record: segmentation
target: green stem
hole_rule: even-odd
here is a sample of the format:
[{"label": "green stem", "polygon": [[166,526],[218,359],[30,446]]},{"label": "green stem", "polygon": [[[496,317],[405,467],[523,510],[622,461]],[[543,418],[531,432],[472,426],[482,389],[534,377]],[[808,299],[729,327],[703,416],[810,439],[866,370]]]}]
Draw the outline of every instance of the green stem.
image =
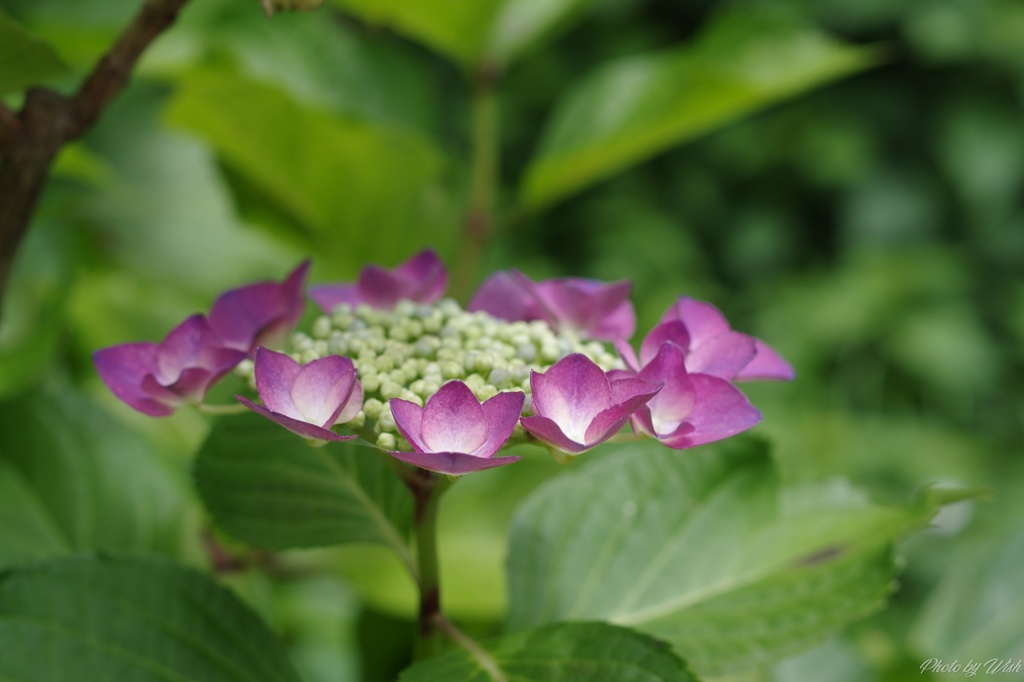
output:
[{"label": "green stem", "polygon": [[440,648],[440,631],[438,627],[438,617],[442,617],[440,602],[440,580],[437,547],[437,519],[440,497],[453,482],[446,477],[437,477],[421,469],[418,485],[410,485],[415,499],[415,528],[417,544],[417,559],[420,599],[417,637],[414,654],[414,660],[423,660],[437,654]]},{"label": "green stem", "polygon": [[217,405],[213,405],[202,403],[195,406],[201,412],[213,415],[227,415],[246,413],[249,409],[244,405],[240,403]]},{"label": "green stem", "polygon": [[458,261],[452,279],[452,294],[459,300],[467,300],[476,279],[483,251],[492,234],[494,222],[495,197],[497,189],[500,146],[500,127],[497,91],[498,75],[494,68],[485,64],[479,68],[475,80],[471,101],[472,126],[469,194],[463,225],[463,237]]}]

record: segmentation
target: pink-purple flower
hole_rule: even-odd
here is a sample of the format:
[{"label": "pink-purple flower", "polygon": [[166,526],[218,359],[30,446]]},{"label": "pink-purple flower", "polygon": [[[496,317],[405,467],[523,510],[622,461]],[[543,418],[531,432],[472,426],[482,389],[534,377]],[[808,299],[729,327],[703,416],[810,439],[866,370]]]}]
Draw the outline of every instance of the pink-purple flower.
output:
[{"label": "pink-purple flower", "polygon": [[209,387],[246,357],[246,353],[237,349],[224,347],[224,342],[202,315],[193,315],[180,324],[159,344],[150,342],[129,343],[101,349],[94,353],[94,363],[102,380],[115,395],[136,410],[152,416],[167,416],[184,403],[201,403]]},{"label": "pink-purple flower", "polygon": [[572,354],[562,359],[544,373],[532,372],[531,377],[533,416],[520,419],[523,427],[541,441],[561,451],[575,455],[592,448],[614,436],[638,409],[653,398],[662,388],[661,382],[627,375],[623,372],[607,373],[583,354]]},{"label": "pink-purple flower", "polygon": [[726,438],[753,427],[760,421],[761,415],[749,402],[740,390],[724,379],[706,374],[687,372],[685,352],[681,346],[669,339],[660,344],[654,357],[649,359],[637,375],[640,379],[663,383],[663,389],[637,409],[631,420],[634,430],[652,436],[670,448],[684,449]]},{"label": "pink-purple flower", "polygon": [[607,283],[581,278],[563,278],[534,282],[518,271],[513,270],[494,274],[483,283],[467,307],[471,311],[483,311],[501,319],[512,321],[544,320],[557,331],[570,331],[584,338],[612,341],[632,337],[636,323],[635,313],[629,298],[632,284],[627,281]]},{"label": "pink-purple flower", "polygon": [[[684,325],[688,336],[688,344],[682,346],[686,352],[687,371],[715,376],[732,381],[757,380],[792,380],[795,376],[793,368],[775,350],[759,339],[732,330],[724,315],[712,304],[681,296],[662,317],[661,323],[679,321]],[[630,359],[624,354],[623,359],[629,364]],[[641,359],[643,365],[648,361]]]},{"label": "pink-purple flower", "polygon": [[434,303],[444,295],[448,284],[448,275],[444,265],[433,250],[424,250],[392,270],[373,265],[367,266],[362,270],[356,283],[344,283],[311,287],[310,296],[323,311],[329,313],[339,304],[345,303],[354,307],[363,304],[379,309],[392,309],[398,301],[405,299],[424,304]]},{"label": "pink-purple flower", "polygon": [[248,408],[272,420],[299,435],[318,441],[338,441],[352,439],[356,437],[337,434],[330,430],[332,426],[352,420],[362,408],[363,394],[353,363],[349,358],[333,355],[315,360],[305,365],[300,364],[287,355],[261,348],[256,351],[254,367],[256,385],[262,406],[240,396],[235,396]]},{"label": "pink-purple flower", "polygon": [[450,475],[459,475],[511,463],[520,460],[518,456],[494,457],[508,440],[520,417],[525,398],[522,392],[501,392],[481,404],[470,389],[462,381],[451,381],[442,386],[426,403],[422,408],[413,402],[391,398],[390,405],[398,429],[416,452],[391,452],[396,458],[424,469]]},{"label": "pink-purple flower", "polygon": [[214,304],[209,316],[211,327],[221,336],[228,347],[244,351],[248,355],[252,355],[258,346],[279,346],[300,319],[304,308],[303,289],[310,265],[308,259],[293,270],[283,282],[265,281],[230,290],[218,297]]}]

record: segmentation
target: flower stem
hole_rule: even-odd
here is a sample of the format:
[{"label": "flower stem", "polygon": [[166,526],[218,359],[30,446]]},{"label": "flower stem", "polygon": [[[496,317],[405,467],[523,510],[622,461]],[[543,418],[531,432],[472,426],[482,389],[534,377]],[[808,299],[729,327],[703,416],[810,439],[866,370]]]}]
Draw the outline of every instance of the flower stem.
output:
[{"label": "flower stem", "polygon": [[497,189],[500,146],[499,114],[497,92],[499,77],[497,69],[490,65],[484,64],[477,69],[471,100],[471,113],[472,123],[470,179],[469,194],[463,226],[462,246],[452,280],[452,295],[460,300],[467,301],[478,271],[483,250],[490,238],[493,230],[495,197]]},{"label": "flower stem", "polygon": [[202,403],[195,406],[201,412],[213,415],[228,415],[245,413],[248,409],[245,405],[238,403],[233,404],[213,405]]},{"label": "flower stem", "polygon": [[440,631],[438,627],[438,618],[443,617],[440,604],[440,580],[437,547],[437,519],[440,497],[453,482],[446,477],[438,477],[420,469],[416,484],[409,484],[415,500],[415,528],[417,544],[417,560],[420,598],[417,637],[414,652],[414,660],[423,660],[437,654],[440,648]]}]

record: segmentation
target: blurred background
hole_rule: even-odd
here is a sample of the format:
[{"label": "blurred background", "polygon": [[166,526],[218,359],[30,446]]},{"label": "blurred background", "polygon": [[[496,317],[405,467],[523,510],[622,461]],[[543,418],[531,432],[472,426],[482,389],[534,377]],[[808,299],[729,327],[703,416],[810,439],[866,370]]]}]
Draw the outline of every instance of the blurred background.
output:
[{"label": "blurred background", "polygon": [[[89,359],[96,348],[134,340],[158,340],[187,314],[207,309],[219,291],[259,279],[279,279],[301,259],[314,256],[313,282],[353,279],[366,262],[395,265],[423,246],[434,246],[449,264],[462,297],[494,269],[516,267],[536,278],[570,275],[633,281],[641,336],[679,294],[714,302],[738,329],[766,339],[797,367],[795,383],[750,385],[747,394],[766,416],[755,432],[771,441],[784,474],[792,481],[847,476],[882,503],[903,503],[926,482],[992,487],[993,500],[956,504],[898,549],[908,562],[890,606],[807,652],[744,679],[836,681],[928,679],[918,668],[927,658],[1024,658],[1024,197],[1024,4],[1010,0],[782,0],[756,3],[654,0],[524,3],[504,41],[487,38],[495,17],[445,0],[426,0],[404,14],[399,2],[336,0],[315,12],[263,15],[256,0],[194,0],[146,55],[131,84],[84,140],[64,149],[19,256],[0,328],[0,530],[1,565],[91,547],[156,550],[202,565],[205,521],[189,484],[189,458],[208,430],[207,418],[186,411],[158,421],[133,413],[102,387]],[[235,566],[227,577],[289,640],[307,681],[393,679],[411,627],[412,589],[395,565],[373,549],[301,553],[265,570]],[[516,499],[558,469],[540,460],[466,479],[443,512],[446,599],[453,616],[485,632],[500,621],[503,608],[504,527]],[[63,66],[46,82],[69,92],[104,52],[141,4],[130,0],[0,0],[5,15],[53,47]],[[21,95],[12,86],[3,99],[17,107]]]}]

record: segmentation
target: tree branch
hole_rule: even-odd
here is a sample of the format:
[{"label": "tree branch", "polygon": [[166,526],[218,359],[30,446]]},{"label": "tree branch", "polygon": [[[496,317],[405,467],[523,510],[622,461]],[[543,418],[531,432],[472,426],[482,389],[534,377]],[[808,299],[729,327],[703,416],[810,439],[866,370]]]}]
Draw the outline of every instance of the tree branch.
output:
[{"label": "tree branch", "polygon": [[0,103],[0,310],[15,257],[24,237],[43,188],[48,180],[52,164],[63,145],[80,137],[94,124],[105,108],[127,83],[132,70],[140,56],[156,37],[170,26],[188,0],[147,0],[132,22],[120,36],[113,47],[96,65],[75,95],[69,98],[45,89],[33,89],[28,92],[21,110],[16,114]]}]

